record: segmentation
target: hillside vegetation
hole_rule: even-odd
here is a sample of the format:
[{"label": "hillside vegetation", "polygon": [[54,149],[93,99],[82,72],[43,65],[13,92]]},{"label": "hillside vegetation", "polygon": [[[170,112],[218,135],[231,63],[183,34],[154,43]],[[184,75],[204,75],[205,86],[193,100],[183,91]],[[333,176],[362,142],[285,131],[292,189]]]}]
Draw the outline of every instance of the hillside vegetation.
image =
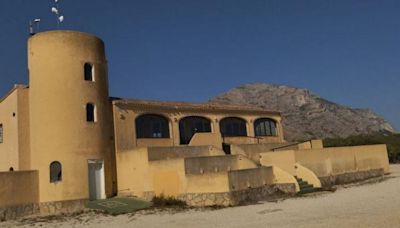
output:
[{"label": "hillside vegetation", "polygon": [[389,160],[392,163],[400,163],[400,134],[375,134],[373,135],[362,135],[352,136],[345,138],[327,138],[322,141],[325,147],[348,146],[366,145],[379,144],[387,144]]}]

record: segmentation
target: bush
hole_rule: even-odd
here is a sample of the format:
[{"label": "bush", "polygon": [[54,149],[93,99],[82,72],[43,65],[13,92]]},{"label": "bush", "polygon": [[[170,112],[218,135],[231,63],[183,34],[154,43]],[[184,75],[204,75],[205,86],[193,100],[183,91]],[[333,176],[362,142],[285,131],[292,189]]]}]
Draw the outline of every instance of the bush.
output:
[{"label": "bush", "polygon": [[345,138],[327,138],[322,141],[325,147],[349,146],[365,145],[382,144],[386,144],[388,151],[389,162],[394,163],[400,163],[400,134],[377,133],[372,135],[360,135],[352,136]]},{"label": "bush", "polygon": [[187,206],[186,202],[183,201],[170,196],[166,197],[163,195],[159,195],[161,196],[154,196],[152,200],[153,206],[160,207],[183,207]]}]

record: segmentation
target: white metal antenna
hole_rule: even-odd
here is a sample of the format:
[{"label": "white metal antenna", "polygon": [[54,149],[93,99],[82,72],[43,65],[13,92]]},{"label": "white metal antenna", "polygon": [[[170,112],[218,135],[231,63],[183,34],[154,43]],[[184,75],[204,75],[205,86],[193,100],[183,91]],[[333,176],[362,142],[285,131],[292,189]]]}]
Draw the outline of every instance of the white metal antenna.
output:
[{"label": "white metal antenna", "polygon": [[[39,31],[39,24],[41,20],[40,18],[35,18],[37,19],[32,20],[34,21],[30,20],[29,23],[29,29],[30,35],[34,35],[35,33]],[[34,25],[36,25],[36,27],[34,30]]]},{"label": "white metal antenna", "polygon": [[55,6],[54,6],[51,8],[51,12],[55,14],[57,22],[57,28],[60,28],[60,24],[64,21],[64,17],[62,14],[61,16],[59,4],[60,0],[54,0]]}]

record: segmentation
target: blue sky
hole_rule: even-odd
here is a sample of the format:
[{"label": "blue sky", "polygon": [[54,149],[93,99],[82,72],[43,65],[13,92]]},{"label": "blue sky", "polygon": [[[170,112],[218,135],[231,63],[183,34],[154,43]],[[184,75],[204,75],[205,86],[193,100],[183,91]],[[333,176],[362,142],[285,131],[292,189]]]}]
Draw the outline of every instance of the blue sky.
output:
[{"label": "blue sky", "polygon": [[[247,83],[265,83],[282,84],[309,89],[325,98],[338,103],[359,108],[369,108],[388,119],[396,128],[400,128],[400,1],[396,0],[250,0],[72,0],[60,0],[65,21],[60,28],[90,32],[105,40],[109,67],[110,95],[121,97],[202,102],[234,87]],[[40,31],[56,29],[56,20],[50,12],[52,0],[0,0],[0,94],[4,94],[16,83],[27,83],[26,42],[28,35],[28,20],[41,17]]]}]

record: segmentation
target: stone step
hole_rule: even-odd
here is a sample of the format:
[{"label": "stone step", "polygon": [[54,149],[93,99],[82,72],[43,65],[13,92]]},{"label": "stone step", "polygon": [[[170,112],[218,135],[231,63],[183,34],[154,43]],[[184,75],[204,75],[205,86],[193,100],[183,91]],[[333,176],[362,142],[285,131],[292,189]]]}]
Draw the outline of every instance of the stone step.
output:
[{"label": "stone step", "polygon": [[320,188],[316,188],[311,184],[310,184],[306,181],[296,176],[295,177],[299,185],[300,189],[301,190],[297,193],[300,194],[305,194],[319,191],[322,189]]},{"label": "stone step", "polygon": [[306,184],[304,185],[299,185],[299,186],[301,190],[304,189],[309,188],[313,188],[315,187],[311,184]]},{"label": "stone step", "polygon": [[320,188],[310,188],[308,189],[299,190],[301,191],[296,194],[298,194],[303,195],[301,194],[306,194],[315,192],[323,190]]}]

